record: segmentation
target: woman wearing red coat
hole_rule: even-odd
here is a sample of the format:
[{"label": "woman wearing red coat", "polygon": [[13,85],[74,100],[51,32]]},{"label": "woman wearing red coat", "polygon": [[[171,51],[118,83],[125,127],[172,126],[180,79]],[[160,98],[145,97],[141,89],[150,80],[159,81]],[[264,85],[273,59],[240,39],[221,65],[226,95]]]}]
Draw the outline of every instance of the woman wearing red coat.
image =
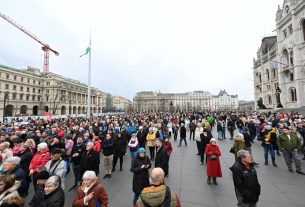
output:
[{"label": "woman wearing red coat", "polygon": [[211,184],[211,178],[213,178],[213,182],[216,186],[217,184],[216,177],[222,177],[221,165],[220,164],[219,156],[221,156],[221,153],[218,146],[217,147],[217,142],[215,138],[213,138],[210,140],[210,144],[207,144],[206,147],[207,165],[207,177],[208,175],[207,182],[210,186]]}]

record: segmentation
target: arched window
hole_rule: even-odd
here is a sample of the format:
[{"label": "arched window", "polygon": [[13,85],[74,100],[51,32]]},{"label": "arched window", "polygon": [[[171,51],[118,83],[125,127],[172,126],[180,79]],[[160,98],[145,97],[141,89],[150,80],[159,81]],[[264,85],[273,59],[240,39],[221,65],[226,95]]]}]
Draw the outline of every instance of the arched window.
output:
[{"label": "arched window", "polygon": [[294,64],[293,55],[293,51],[291,51],[290,54],[290,64],[294,65],[292,64]]},{"label": "arched window", "polygon": [[273,71],[273,78],[276,78],[277,76],[277,72],[274,68],[272,71]]},{"label": "arched window", "polygon": [[284,66],[289,64],[289,58],[287,49],[286,48],[283,52],[282,56],[283,60],[283,62],[285,65]]},{"label": "arched window", "polygon": [[271,105],[272,103],[272,98],[270,94],[267,95],[268,104]]},{"label": "arched window", "polygon": [[270,79],[269,69],[266,69],[266,80],[269,81]]},{"label": "arched window", "polygon": [[301,23],[301,25],[303,36],[303,41],[305,41],[305,19],[303,19]]},{"label": "arched window", "polygon": [[290,88],[289,91],[290,101],[292,102],[296,102],[297,101],[297,97],[296,88]]}]

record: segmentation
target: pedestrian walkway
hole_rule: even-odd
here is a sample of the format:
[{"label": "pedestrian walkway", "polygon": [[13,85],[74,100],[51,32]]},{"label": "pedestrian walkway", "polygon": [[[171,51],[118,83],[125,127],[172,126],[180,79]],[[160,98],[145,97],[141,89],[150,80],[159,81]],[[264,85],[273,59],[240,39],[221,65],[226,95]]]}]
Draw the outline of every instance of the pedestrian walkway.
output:
[{"label": "pedestrian walkway", "polygon": [[[172,190],[177,191],[183,207],[219,207],[236,206],[236,200],[232,177],[229,168],[234,162],[234,155],[228,152],[234,142],[229,139],[218,142],[222,153],[221,162],[223,177],[218,179],[218,186],[213,185],[209,186],[206,182],[206,165],[200,165],[200,158],[197,156],[196,141],[189,141],[189,133],[187,137],[188,146],[177,147],[178,143],[171,140],[174,149],[170,161],[169,176],[166,180],[166,184],[170,186]],[[267,207],[304,207],[305,199],[304,195],[305,183],[305,176],[298,174],[289,172],[285,163],[283,157],[276,157],[276,161],[279,167],[275,169],[272,165],[264,166],[263,153],[263,149],[257,140],[253,146],[254,160],[261,164],[257,168],[258,177],[262,190],[258,206]],[[133,198],[132,185],[132,180],[133,174],[129,171],[130,167],[130,162],[129,155],[124,156],[124,167],[122,172],[118,171],[114,172],[111,179],[101,180],[102,183],[107,191],[109,198],[109,207],[131,207]],[[66,188],[65,192],[66,198],[65,206],[72,206],[72,202],[75,196],[75,191],[66,192],[73,184],[73,176],[71,171],[66,180]],[[101,158],[100,171],[100,178],[104,176],[103,169],[103,162]],[[302,159],[303,170],[305,170],[305,163]],[[32,197],[32,191],[27,199]],[[212,131],[215,138],[216,132]]]}]

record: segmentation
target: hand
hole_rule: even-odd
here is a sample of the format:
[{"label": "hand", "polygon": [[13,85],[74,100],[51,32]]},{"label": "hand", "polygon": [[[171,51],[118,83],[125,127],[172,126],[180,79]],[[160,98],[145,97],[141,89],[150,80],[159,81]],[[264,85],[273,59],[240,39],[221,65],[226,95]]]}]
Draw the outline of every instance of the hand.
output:
[{"label": "hand", "polygon": [[268,140],[269,139],[265,139],[266,143]]},{"label": "hand", "polygon": [[93,198],[93,196],[94,192],[91,192],[90,194],[85,197],[85,201],[88,202]]},{"label": "hand", "polygon": [[146,166],[144,165],[142,165],[141,168],[142,169]]},{"label": "hand", "polygon": [[34,172],[34,170],[32,168],[29,173],[30,177]]}]

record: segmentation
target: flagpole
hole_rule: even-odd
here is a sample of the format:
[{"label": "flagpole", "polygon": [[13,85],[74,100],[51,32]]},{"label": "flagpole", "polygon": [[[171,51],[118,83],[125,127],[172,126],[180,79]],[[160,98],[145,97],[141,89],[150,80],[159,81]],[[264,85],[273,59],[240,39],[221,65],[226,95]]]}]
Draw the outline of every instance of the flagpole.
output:
[{"label": "flagpole", "polygon": [[90,117],[91,113],[91,29],[90,31],[89,46],[90,47],[89,56],[88,74],[88,91],[87,106],[87,116]]}]

